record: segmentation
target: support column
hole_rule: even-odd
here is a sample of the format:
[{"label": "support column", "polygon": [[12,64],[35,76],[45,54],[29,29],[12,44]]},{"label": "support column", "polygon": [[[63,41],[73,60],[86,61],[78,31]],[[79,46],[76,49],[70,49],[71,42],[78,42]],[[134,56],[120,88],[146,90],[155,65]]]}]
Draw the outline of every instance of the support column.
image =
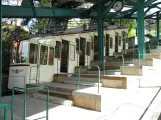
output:
[{"label": "support column", "polygon": [[[2,0],[1,0],[0,11],[0,103],[1,105],[1,101],[2,89]],[[0,113],[1,115],[1,111],[0,109]]]},{"label": "support column", "polygon": [[159,15],[159,11],[157,14],[157,40],[160,40],[160,26]]},{"label": "support column", "polygon": [[98,23],[97,21],[98,25],[98,60],[102,60],[100,61],[104,60],[104,24],[103,26],[104,22],[103,24],[102,11],[102,7],[101,4],[98,8],[98,14],[97,19]]},{"label": "support column", "polygon": [[[1,105],[1,101],[2,89],[2,0],[1,0],[0,11],[0,103]],[[1,115],[1,111],[0,109],[0,113]]]},{"label": "support column", "polygon": [[138,32],[138,47],[140,51],[140,58],[144,58],[146,53],[145,54],[146,46],[145,48],[144,35],[145,37],[144,33],[145,35],[144,30],[144,1],[142,0],[138,0],[137,4],[138,2],[137,16],[137,24],[138,30],[137,28]]}]

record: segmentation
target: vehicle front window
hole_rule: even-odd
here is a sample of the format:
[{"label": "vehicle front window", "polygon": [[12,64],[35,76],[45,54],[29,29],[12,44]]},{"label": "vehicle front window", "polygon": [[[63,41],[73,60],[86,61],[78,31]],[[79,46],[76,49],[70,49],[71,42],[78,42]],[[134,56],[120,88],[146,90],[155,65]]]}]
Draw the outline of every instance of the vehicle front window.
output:
[{"label": "vehicle front window", "polygon": [[38,45],[31,43],[30,46],[29,59],[29,63],[33,64],[37,64],[37,60],[38,50]]},{"label": "vehicle front window", "polygon": [[21,58],[21,62],[24,63],[28,63],[28,51],[29,53],[28,49],[28,45],[29,45],[28,41],[23,41],[22,46],[22,51],[21,55],[22,53]]}]

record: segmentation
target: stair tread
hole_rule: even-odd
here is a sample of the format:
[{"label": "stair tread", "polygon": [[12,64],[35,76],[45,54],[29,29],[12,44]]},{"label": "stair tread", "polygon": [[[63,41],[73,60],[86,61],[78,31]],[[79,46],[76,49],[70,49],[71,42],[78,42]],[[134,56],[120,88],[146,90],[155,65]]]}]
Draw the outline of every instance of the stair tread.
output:
[{"label": "stair tread", "polygon": [[[52,96],[50,96],[49,99],[50,102],[53,103],[64,105],[69,106],[73,105],[75,103],[71,100],[70,100],[58,97]],[[37,93],[33,94],[33,97],[38,99],[45,100],[46,100],[46,95],[44,94]]]},{"label": "stair tread", "polygon": [[[50,90],[49,93],[53,93],[58,94],[65,95],[69,96],[72,95],[72,90],[71,92],[63,91],[64,92],[55,90]],[[42,92],[46,93],[46,90],[40,90],[40,92]]]},{"label": "stair tread", "polygon": [[[77,90],[78,86],[76,85],[67,84],[56,82],[49,82],[51,83],[46,83],[45,85],[52,88],[53,87],[54,88],[67,89],[72,91],[73,90]],[[85,86],[82,86],[82,88],[85,88]]]}]

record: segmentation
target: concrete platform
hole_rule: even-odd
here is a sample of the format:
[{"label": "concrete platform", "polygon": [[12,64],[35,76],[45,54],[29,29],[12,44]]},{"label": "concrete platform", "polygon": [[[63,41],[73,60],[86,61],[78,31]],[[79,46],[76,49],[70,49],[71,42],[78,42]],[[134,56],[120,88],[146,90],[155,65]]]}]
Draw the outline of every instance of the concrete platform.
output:
[{"label": "concrete platform", "polygon": [[[159,89],[160,88],[142,88],[134,90],[113,89],[109,88],[101,88],[101,92],[100,95],[103,96],[108,96],[104,100],[106,103],[102,112],[99,112],[85,109],[72,106],[64,106],[51,103],[49,104],[50,108],[49,113],[49,120],[156,120],[159,116],[161,109],[161,92],[159,92],[157,96],[154,100],[155,101],[151,102],[154,97],[157,93]],[[45,116],[45,101],[36,99],[29,96],[27,96],[27,118],[25,119],[31,120],[44,116]],[[22,120],[23,106],[23,95],[16,95],[15,98],[15,118],[19,120]],[[10,120],[11,102],[11,96],[7,96],[2,98],[2,102],[8,104],[9,104],[9,120]],[[95,94],[97,90],[92,88],[88,88],[90,89],[85,89],[80,91],[76,91],[74,94],[80,93],[83,91],[87,93],[88,94]],[[147,109],[148,105],[150,107]],[[40,120],[44,120],[46,119],[42,119]]]}]

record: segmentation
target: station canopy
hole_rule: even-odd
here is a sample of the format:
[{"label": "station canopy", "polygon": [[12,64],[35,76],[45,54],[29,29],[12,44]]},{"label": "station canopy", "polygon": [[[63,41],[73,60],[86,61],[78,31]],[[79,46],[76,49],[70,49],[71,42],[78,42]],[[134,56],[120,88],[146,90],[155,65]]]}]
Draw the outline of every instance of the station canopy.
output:
[{"label": "station canopy", "polygon": [[[5,5],[3,1],[2,10],[2,17],[5,18],[91,18],[96,17],[98,16],[98,12],[100,8],[99,6],[102,6],[102,18],[107,18],[132,19],[136,19],[137,17],[137,9],[139,5],[137,1],[138,0],[98,0],[94,2],[94,0],[63,0],[65,3],[66,4],[60,3],[61,0],[57,0],[58,3],[55,4],[61,4],[65,5],[68,3],[66,2],[74,3],[77,3],[77,5],[88,4],[86,3],[90,4],[87,8],[87,6],[83,8],[84,7],[77,7],[77,6],[69,8],[63,8],[63,6],[59,5],[62,7],[47,7],[49,8],[41,7],[36,7],[33,0],[22,0],[21,6]],[[145,19],[157,19],[155,18],[161,19],[161,0],[144,0],[144,15]],[[123,7],[120,11],[116,11],[114,8],[115,3],[119,1],[123,3]]]}]

